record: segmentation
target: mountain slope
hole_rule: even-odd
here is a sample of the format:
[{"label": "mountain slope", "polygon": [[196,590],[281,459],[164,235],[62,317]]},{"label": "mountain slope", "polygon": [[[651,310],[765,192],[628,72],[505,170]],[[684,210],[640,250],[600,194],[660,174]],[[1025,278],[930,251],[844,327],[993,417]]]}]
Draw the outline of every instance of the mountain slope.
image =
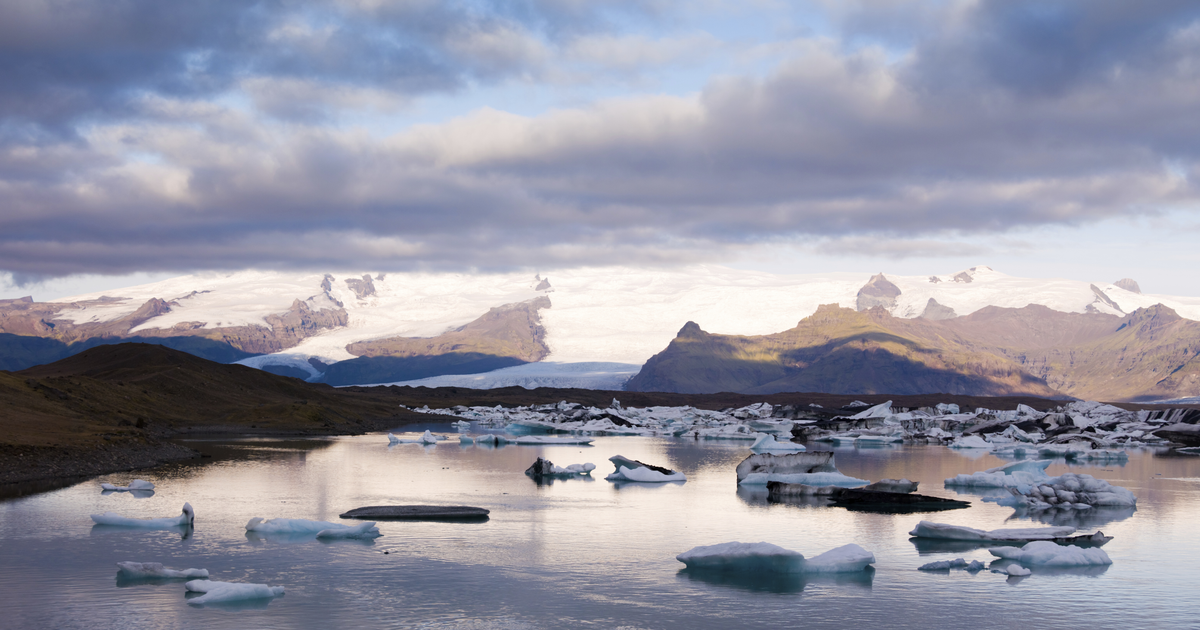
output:
[{"label": "mountain slope", "polygon": [[1188,396],[1200,391],[1200,323],[1183,319],[1163,305],[1139,310],[1123,318],[1100,314],[1063,313],[1037,305],[1016,309],[986,308],[966,317],[942,320],[898,319],[878,307],[862,313],[828,304],[790,330],[766,336],[709,335],[690,322],[664,351],[652,358],[626,387],[631,390],[699,393],[725,391],[764,393],[787,391],[821,391],[833,393],[891,393],[908,394],[942,392],[959,394],[1064,396],[1109,400],[1147,400]]}]

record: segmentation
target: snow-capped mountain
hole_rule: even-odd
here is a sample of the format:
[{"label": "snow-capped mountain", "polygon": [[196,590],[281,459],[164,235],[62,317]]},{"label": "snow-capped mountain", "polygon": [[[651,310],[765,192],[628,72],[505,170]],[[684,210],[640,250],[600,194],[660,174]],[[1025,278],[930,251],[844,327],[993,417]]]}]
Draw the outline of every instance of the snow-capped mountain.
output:
[{"label": "snow-capped mountain", "polygon": [[[439,273],[335,274],[251,271],[183,276],[165,281],[41,303],[7,301],[0,308],[0,331],[79,342],[90,328],[119,336],[198,335],[262,355],[241,361],[256,367],[287,366],[319,379],[323,366],[356,358],[347,348],[357,342],[398,338],[432,338],[469,325],[497,307],[548,297],[551,306],[535,310],[541,329],[532,333],[546,349],[542,368],[524,371],[543,380],[556,370],[591,375],[596,371],[569,367],[581,363],[606,364],[609,381],[613,371],[630,373],[673,340],[684,322],[694,321],[707,331],[733,335],[766,335],[791,328],[826,303],[856,309],[878,304],[900,318],[964,316],[987,306],[1018,308],[1037,303],[1062,312],[1121,314],[1160,303],[1188,319],[1200,319],[1200,298],[1141,294],[1113,283],[1012,277],[983,266],[940,276],[905,276],[850,273],[815,275],[780,275],[710,266],[695,266],[667,271],[616,267],[561,270],[544,277],[525,274],[461,274]],[[512,366],[498,375],[517,373],[507,384],[520,384],[522,370]],[[20,330],[14,323],[21,307],[31,323]],[[450,372],[439,384],[467,378]],[[266,341],[253,336],[264,330],[274,331]],[[33,317],[55,326],[38,327]],[[491,384],[474,376],[474,386]]]}]

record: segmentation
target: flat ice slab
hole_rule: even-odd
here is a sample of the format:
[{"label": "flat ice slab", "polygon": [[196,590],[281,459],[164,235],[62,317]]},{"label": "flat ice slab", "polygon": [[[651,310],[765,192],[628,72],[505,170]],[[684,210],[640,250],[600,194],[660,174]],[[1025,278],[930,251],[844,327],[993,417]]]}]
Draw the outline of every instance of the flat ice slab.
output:
[{"label": "flat ice slab", "polygon": [[90,517],[96,524],[103,525],[147,529],[168,529],[194,526],[194,511],[189,503],[184,503],[181,516],[149,519],[143,519],[124,517],[112,512],[106,512],[102,514],[94,514]]},{"label": "flat ice slab", "polygon": [[989,553],[1000,558],[1013,560],[1023,565],[1030,566],[1059,567],[1057,568],[1095,566],[1112,564],[1112,561],[1104,550],[1099,548],[1083,548],[1075,546],[1066,546],[1046,541],[1033,541],[1020,548],[1009,547],[989,548]]},{"label": "flat ice slab", "polygon": [[1070,536],[1077,530],[1073,527],[1023,528],[999,529],[986,531],[968,527],[926,521],[922,520],[908,535],[915,537],[948,540],[979,541],[1046,541]]},{"label": "flat ice slab", "polygon": [[356,508],[340,515],[340,518],[394,520],[478,520],[487,519],[490,512],[483,508],[466,506],[396,505],[394,506],[372,506]]},{"label": "flat ice slab", "polygon": [[160,563],[153,562],[145,563],[127,561],[117,563],[119,572],[123,577],[132,578],[190,579],[205,578],[209,576],[208,570],[191,568],[182,570],[175,570],[166,568]]},{"label": "flat ice slab", "polygon": [[151,482],[139,479],[136,479],[130,482],[128,486],[119,486],[109,483],[101,482],[102,490],[105,491],[125,492],[143,490],[152,490],[156,487]]},{"label": "flat ice slab", "polygon": [[777,473],[752,473],[747,475],[740,481],[738,485],[765,485],[770,482],[776,482],[788,484],[802,484],[812,486],[828,486],[855,487],[868,485],[870,481],[851,477],[838,472],[814,472],[810,473],[781,474]]},{"label": "flat ice slab", "polygon": [[856,544],[848,544],[806,560],[802,554],[767,542],[743,543],[735,541],[715,545],[699,546],[680,554],[676,558],[690,570],[709,570],[735,572],[812,573],[844,573],[864,570],[870,564],[875,562],[874,555]]},{"label": "flat ice slab", "polygon": [[[250,532],[265,534],[292,535],[315,535],[321,538],[373,538],[381,535],[373,523],[362,524],[353,526],[339,523],[301,519],[292,519],[282,518],[264,519],[260,517],[254,517],[248,522],[245,529]],[[370,525],[364,529],[363,525]]]},{"label": "flat ice slab", "polygon": [[263,584],[236,583],[205,580],[193,580],[185,584],[185,589],[190,592],[204,593],[204,595],[187,600],[187,604],[196,605],[231,602],[247,600],[273,598],[284,594],[284,586],[273,587]]}]

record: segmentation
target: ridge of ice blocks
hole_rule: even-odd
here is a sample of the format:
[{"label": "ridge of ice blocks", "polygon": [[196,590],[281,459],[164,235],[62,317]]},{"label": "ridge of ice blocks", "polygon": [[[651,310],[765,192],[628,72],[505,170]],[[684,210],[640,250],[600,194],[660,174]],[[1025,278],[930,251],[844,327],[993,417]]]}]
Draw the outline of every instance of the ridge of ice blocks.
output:
[{"label": "ridge of ice blocks", "polygon": [[[350,526],[345,524],[303,519],[294,519],[280,518],[264,519],[260,517],[255,517],[250,519],[245,528],[248,531],[264,534],[295,535],[316,535],[323,538],[373,538],[381,535],[373,522]],[[364,530],[363,525],[368,525]]]},{"label": "ridge of ice blocks", "polygon": [[968,564],[963,557],[948,561],[945,560],[932,562],[918,567],[919,571],[948,571],[952,569],[962,569],[972,573],[976,573],[985,569],[985,565],[981,562],[975,559]]},{"label": "ridge of ice blocks", "polygon": [[745,543],[733,542],[695,547],[676,556],[677,560],[685,564],[688,570],[706,570],[734,572],[811,573],[845,573],[863,570],[875,561],[874,555],[856,544],[845,545],[806,560],[802,554],[766,542]]},{"label": "ridge of ice blocks", "polygon": [[153,490],[156,486],[151,482],[139,479],[136,479],[130,482],[128,486],[119,486],[109,483],[101,482],[102,490],[107,491],[125,492],[137,490]]},{"label": "ridge of ice blocks", "polygon": [[421,437],[412,439],[404,438],[405,439],[400,438],[392,433],[388,433],[389,444],[436,444],[441,438],[432,435],[431,431],[426,430]]},{"label": "ridge of ice blocks", "polygon": [[609,481],[623,481],[647,483],[659,483],[681,481],[686,481],[687,477],[683,473],[662,467],[649,465],[639,461],[626,458],[619,454],[608,459],[615,465],[615,472],[605,478]]},{"label": "ridge of ice blocks", "polygon": [[909,534],[912,537],[949,540],[978,541],[1043,541],[1070,536],[1077,530],[1073,527],[1023,528],[1001,529],[986,531],[968,527],[937,523],[921,520]]},{"label": "ridge of ice blocks", "polygon": [[91,519],[97,524],[105,525],[142,528],[147,529],[167,529],[181,527],[190,527],[194,526],[195,515],[192,506],[188,503],[184,503],[181,516],[147,519],[129,518],[118,515],[112,512],[91,515]]},{"label": "ridge of ice blocks", "polygon": [[807,450],[804,445],[791,442],[778,442],[773,435],[763,433],[759,433],[757,439],[750,448],[755,452],[802,452]]},{"label": "ridge of ice blocks", "polygon": [[208,570],[191,568],[183,570],[166,569],[161,563],[152,562],[144,563],[127,561],[118,563],[119,573],[125,577],[132,578],[188,579],[207,578],[209,574]]},{"label": "ridge of ice blocks", "polygon": [[1033,541],[1022,547],[1004,547],[992,548],[988,550],[993,556],[1014,561],[1027,566],[1060,567],[1081,567],[1113,564],[1112,560],[1103,549],[1097,547],[1087,548],[1060,545],[1047,541]]},{"label": "ridge of ice blocks", "polygon": [[187,600],[187,604],[198,605],[258,599],[273,598],[284,594],[284,586],[273,587],[263,584],[236,583],[205,580],[194,580],[186,583],[185,587],[186,591],[203,593],[205,595]]},{"label": "ridge of ice blocks", "polygon": [[1087,474],[1065,473],[1057,477],[1047,477],[1029,485],[1010,487],[1011,496],[995,500],[998,504],[1013,507],[1022,507],[1034,510],[1043,510],[1051,508],[1070,509],[1088,509],[1099,506],[1108,507],[1136,507],[1136,498],[1132,492],[1125,488],[1112,485],[1105,480],[1095,478]]}]

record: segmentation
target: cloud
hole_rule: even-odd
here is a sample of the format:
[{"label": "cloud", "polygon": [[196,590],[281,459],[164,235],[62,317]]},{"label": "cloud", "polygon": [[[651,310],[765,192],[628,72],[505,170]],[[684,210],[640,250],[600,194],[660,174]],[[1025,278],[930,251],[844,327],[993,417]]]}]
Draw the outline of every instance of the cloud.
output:
[{"label": "cloud", "polygon": [[[314,5],[317,14],[245,15],[260,39],[208,51],[223,31],[200,24],[186,47],[138,31],[140,46],[160,45],[176,62],[119,72],[72,114],[7,114],[8,120],[52,127],[55,121],[94,117],[68,135],[11,136],[0,147],[0,268],[19,274],[125,273],[138,270],[263,267],[337,267],[476,269],[611,263],[660,264],[716,259],[757,243],[815,241],[830,251],[848,243],[893,241],[877,254],[901,258],[914,247],[943,247],[1037,226],[1069,225],[1197,207],[1200,131],[1200,23],[1183,3],[1149,2],[1137,17],[1113,3],[980,2],[932,3],[885,34],[859,14],[902,4],[860,2],[840,17],[844,35],[793,40],[787,58],[766,76],[717,75],[695,95],[628,95],[526,117],[489,108],[386,136],[329,121],[347,110],[393,111],[423,91],[449,89],[475,77],[534,76],[567,52],[615,67],[667,62],[706,43],[603,32],[612,10],[661,15],[662,7],[565,3],[506,4],[480,15],[437,3],[344,2]],[[57,85],[88,91],[61,71],[32,77],[28,94],[3,98],[40,98]],[[98,32],[80,44],[116,51],[116,36]],[[230,89],[250,100],[252,108],[216,98]],[[107,18],[83,12],[79,23],[104,26]],[[177,73],[184,67],[208,79],[189,84]],[[1035,70],[1038,57],[1055,68]]]}]

